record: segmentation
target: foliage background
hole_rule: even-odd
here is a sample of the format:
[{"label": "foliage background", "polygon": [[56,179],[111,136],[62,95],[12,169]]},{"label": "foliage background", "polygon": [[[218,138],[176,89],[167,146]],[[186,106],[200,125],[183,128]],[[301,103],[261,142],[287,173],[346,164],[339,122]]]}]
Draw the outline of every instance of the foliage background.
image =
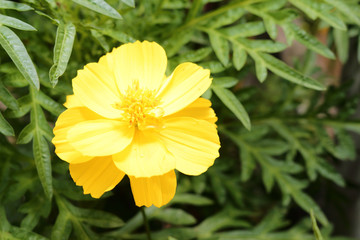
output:
[{"label": "foliage background", "polygon": [[[358,104],[360,46],[360,6],[358,0],[236,0],[232,1],[206,0],[26,0],[12,1],[0,0],[0,7],[0,144],[0,239],[146,239],[145,230],[139,209],[134,206],[128,180],[123,180],[115,189],[98,200],[82,194],[82,188],[76,187],[69,174],[67,164],[58,159],[50,142],[53,136],[52,129],[57,117],[64,109],[65,96],[72,93],[71,80],[84,65],[98,60],[100,56],[123,43],[139,40],[156,41],[165,48],[169,59],[168,74],[180,63],[187,61],[195,62],[211,70],[214,79],[211,88],[203,96],[210,99],[219,118],[218,124],[222,145],[220,157],[204,175],[193,177],[178,174],[178,186],[175,198],[166,206],[159,209],[153,207],[146,209],[154,239],[302,239],[349,239],[356,217],[355,200],[359,193],[358,166],[356,159],[355,133],[360,133],[360,123],[355,114]],[[322,234],[316,224],[315,217],[320,225]],[[338,233],[348,237],[335,237]]]}]

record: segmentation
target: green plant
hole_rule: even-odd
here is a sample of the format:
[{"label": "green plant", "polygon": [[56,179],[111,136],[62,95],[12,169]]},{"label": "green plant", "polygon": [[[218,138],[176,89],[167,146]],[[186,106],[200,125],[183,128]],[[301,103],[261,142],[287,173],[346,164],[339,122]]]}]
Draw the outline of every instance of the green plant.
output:
[{"label": "green plant", "polygon": [[[0,5],[0,75],[0,218],[0,239],[146,239],[141,214],[132,202],[127,183],[123,183],[112,192],[97,200],[86,195],[71,181],[66,164],[58,159],[50,142],[53,137],[52,128],[57,117],[64,109],[65,96],[72,93],[71,80],[86,63],[96,61],[100,56],[123,43],[139,40],[156,41],[164,47],[169,58],[168,73],[179,63],[191,61],[211,70],[214,84],[203,96],[211,99],[219,119],[217,123],[222,143],[221,154],[206,174],[194,177],[180,175],[176,197],[166,206],[159,209],[152,207],[145,210],[150,222],[153,239],[313,239],[310,218],[305,214],[313,211],[312,219],[317,239],[347,239],[331,237],[331,224],[316,200],[322,197],[317,191],[326,185],[337,195],[334,184],[346,189],[346,180],[335,168],[343,162],[356,159],[355,144],[348,131],[360,133],[360,121],[352,117],[358,104],[358,96],[347,95],[352,83],[348,80],[337,87],[328,85],[328,74],[317,66],[316,57],[320,55],[327,59],[339,59],[343,65],[349,61],[350,38],[360,37],[360,4],[354,0],[238,0],[230,1],[208,0],[107,0],[32,0],[10,1],[1,0]],[[305,48],[303,55],[294,55],[292,63],[281,60],[286,49],[290,49],[294,40]],[[321,29],[326,31],[326,44],[318,39]],[[292,215],[295,210],[301,212],[307,219]],[[316,224],[315,217],[322,226],[322,236]],[[281,41],[280,32],[284,35],[285,41]],[[360,47],[358,46],[358,59],[360,62]]]}]

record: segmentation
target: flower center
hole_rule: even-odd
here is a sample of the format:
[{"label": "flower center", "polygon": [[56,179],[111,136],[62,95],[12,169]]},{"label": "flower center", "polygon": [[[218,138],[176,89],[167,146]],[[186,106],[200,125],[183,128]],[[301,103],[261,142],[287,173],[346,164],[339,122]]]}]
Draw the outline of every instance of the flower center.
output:
[{"label": "flower center", "polygon": [[157,128],[161,126],[160,118],[163,116],[164,112],[162,108],[158,107],[160,103],[159,99],[155,97],[156,93],[154,90],[143,89],[139,87],[139,81],[134,81],[128,88],[125,93],[120,95],[120,102],[115,104],[114,108],[124,111],[123,117],[125,121],[128,121],[130,126],[134,126],[141,130],[148,128]]}]

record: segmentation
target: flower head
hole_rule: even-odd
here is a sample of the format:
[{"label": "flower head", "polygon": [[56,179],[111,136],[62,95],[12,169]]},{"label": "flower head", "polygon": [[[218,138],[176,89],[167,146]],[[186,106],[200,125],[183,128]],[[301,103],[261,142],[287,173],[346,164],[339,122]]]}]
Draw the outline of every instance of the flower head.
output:
[{"label": "flower head", "polygon": [[70,173],[76,184],[82,186],[85,194],[90,193],[92,197],[99,198],[103,193],[112,189],[121,181],[126,173],[129,177],[136,206],[162,206],[172,199],[176,190],[176,179],[174,168],[187,175],[198,175],[206,171],[218,156],[220,144],[215,123],[217,119],[209,101],[200,97],[211,84],[210,71],[192,63],[184,63],[179,65],[169,77],[165,76],[167,61],[164,49],[156,43],[146,41],[125,44],[100,58],[99,62],[87,64],[73,80],[74,95],[68,96],[65,105],[67,109],[59,117],[56,123],[53,142],[59,157],[70,164]]}]

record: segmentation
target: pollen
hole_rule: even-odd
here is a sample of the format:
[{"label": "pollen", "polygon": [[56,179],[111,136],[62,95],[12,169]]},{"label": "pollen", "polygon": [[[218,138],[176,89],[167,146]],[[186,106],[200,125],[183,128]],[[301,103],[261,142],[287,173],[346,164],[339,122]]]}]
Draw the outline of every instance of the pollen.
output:
[{"label": "pollen", "polygon": [[157,128],[161,126],[161,118],[164,113],[163,109],[159,107],[160,101],[156,97],[156,92],[152,90],[142,89],[139,85],[139,81],[133,81],[125,92],[120,94],[120,102],[115,104],[115,108],[123,111],[124,112],[123,116],[124,120],[129,122],[129,126],[134,126],[141,130],[149,128]]}]

